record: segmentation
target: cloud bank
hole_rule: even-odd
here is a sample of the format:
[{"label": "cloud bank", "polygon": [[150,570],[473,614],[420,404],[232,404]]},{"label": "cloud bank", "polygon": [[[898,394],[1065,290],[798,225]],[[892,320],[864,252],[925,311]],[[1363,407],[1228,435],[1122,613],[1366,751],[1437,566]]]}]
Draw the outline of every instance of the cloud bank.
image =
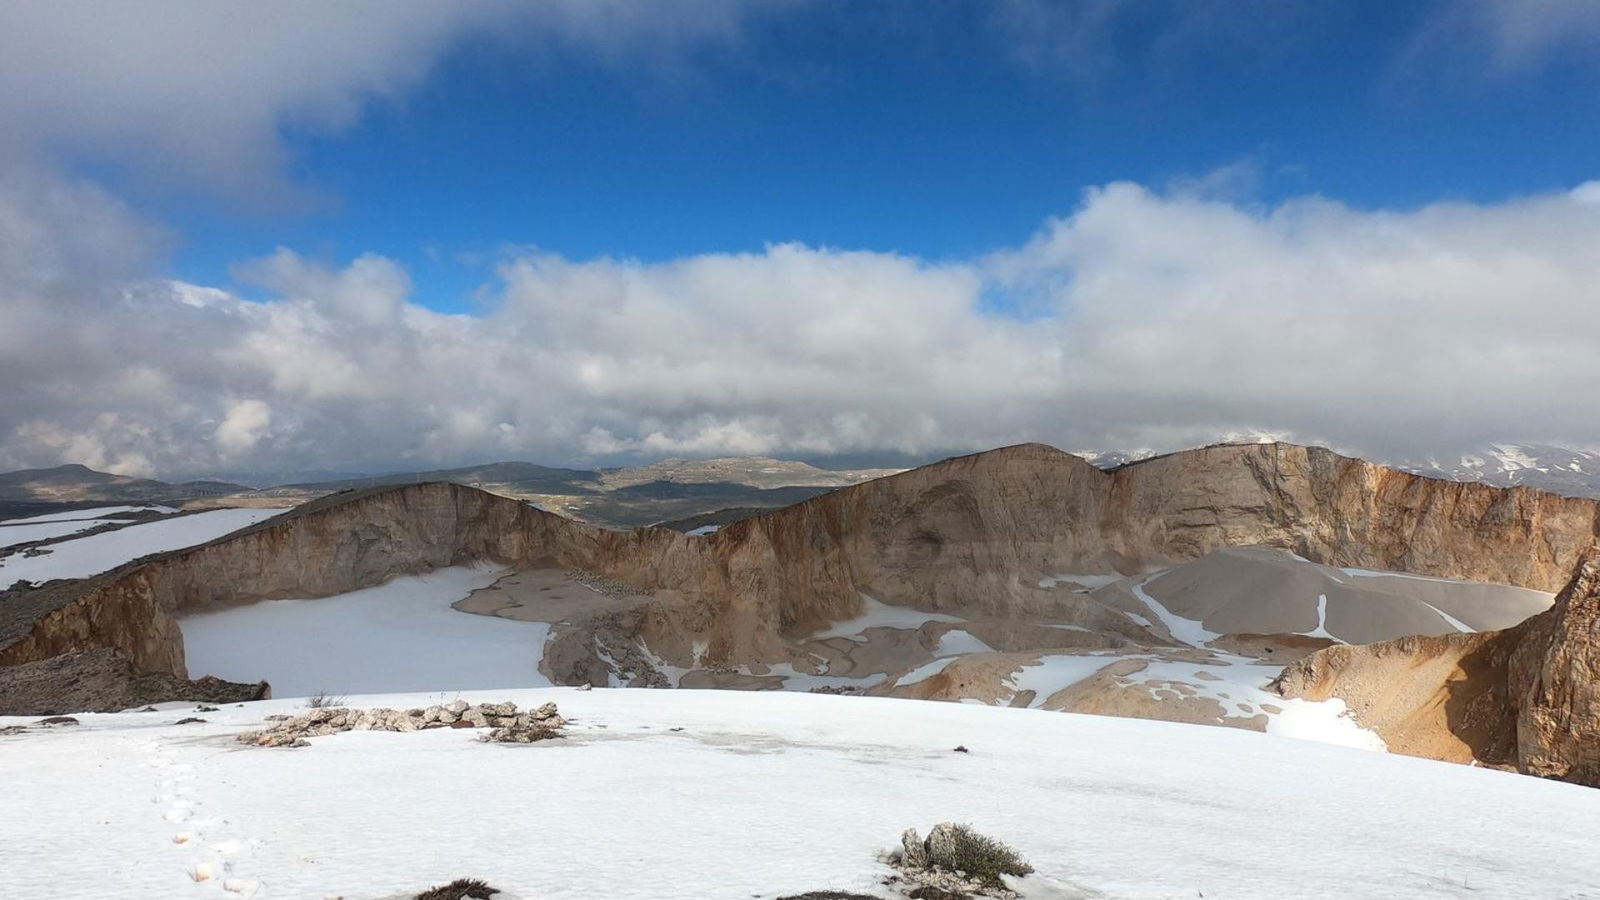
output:
[{"label": "cloud bank", "polygon": [[434,463],[521,457],[555,461],[683,454],[928,453],[1038,439],[1069,448],[1176,447],[1261,430],[1381,455],[1433,452],[1499,438],[1600,444],[1592,387],[1600,378],[1593,342],[1600,315],[1600,183],[1496,205],[1439,204],[1412,211],[1364,211],[1310,196],[1265,209],[1119,182],[1088,191],[1075,211],[1046,223],[1027,244],[980,259],[936,264],[901,255],[782,244],[754,254],[706,254],[659,264],[514,253],[501,264],[481,315],[446,315],[412,303],[405,269],[377,255],[329,269],[285,249],[238,269],[272,298],[256,303],[215,288],[152,278],[137,269],[162,236],[104,193],[85,185],[30,177],[0,182],[0,467],[75,461],[139,474]]},{"label": "cloud bank", "polygon": [[[331,133],[351,125],[372,102],[398,102],[451,52],[474,40],[581,48],[598,62],[629,66],[710,45],[737,45],[752,19],[795,2],[596,0],[140,5],[23,0],[0,7],[0,265],[0,469],[73,461],[134,475],[438,465],[507,457],[576,462],[671,454],[928,454],[1038,439],[1073,449],[1172,448],[1262,431],[1383,456],[1439,453],[1493,439],[1600,445],[1592,386],[1600,376],[1593,340],[1600,313],[1600,183],[1493,205],[1440,204],[1412,210],[1359,210],[1310,195],[1263,209],[1184,186],[1100,185],[1023,245],[981,258],[934,262],[901,255],[779,243],[759,253],[702,255],[660,263],[510,253],[484,290],[481,315],[445,315],[415,303],[406,269],[377,255],[324,266],[287,249],[239,265],[236,277],[263,290],[265,302],[162,277],[162,253],[176,237],[73,169],[84,159],[215,196],[296,200],[284,129]],[[1462,0],[1434,5],[1428,33],[1477,35],[1471,45],[1508,67],[1600,35],[1600,20],[1583,0]],[[993,13],[1025,63],[1096,68],[1125,8],[1166,10],[1161,4],[1080,3],[1071,10],[1010,0]],[[1202,4],[1157,32],[1150,53],[1216,33],[1223,4]]]}]

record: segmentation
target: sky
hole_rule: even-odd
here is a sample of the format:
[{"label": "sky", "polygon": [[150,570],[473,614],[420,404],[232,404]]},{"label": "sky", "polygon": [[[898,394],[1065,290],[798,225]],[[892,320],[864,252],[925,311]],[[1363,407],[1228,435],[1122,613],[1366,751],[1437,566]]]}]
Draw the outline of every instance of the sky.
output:
[{"label": "sky", "polygon": [[0,12],[0,470],[72,462],[127,474],[173,477],[419,468],[515,458],[560,465],[615,464],[667,456],[770,455],[853,462],[918,460],[1034,439],[1074,450],[1162,450],[1266,434],[1390,460],[1446,455],[1497,440],[1600,446],[1595,384],[1600,367],[1600,5],[1586,0],[1437,0],[1325,3],[1278,0],[858,0],[590,0],[117,5],[19,0]]}]

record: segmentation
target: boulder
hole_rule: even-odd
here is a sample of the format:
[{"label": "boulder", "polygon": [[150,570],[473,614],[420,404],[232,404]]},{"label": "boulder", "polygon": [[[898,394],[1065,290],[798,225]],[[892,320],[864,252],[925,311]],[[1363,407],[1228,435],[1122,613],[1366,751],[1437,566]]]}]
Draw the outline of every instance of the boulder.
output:
[{"label": "boulder", "polygon": [[902,844],[901,864],[906,868],[917,869],[926,868],[928,864],[927,854],[921,837],[915,828],[908,828],[903,832],[901,840]]},{"label": "boulder", "polygon": [[925,843],[927,859],[933,864],[938,864],[942,861],[953,859],[958,856],[957,834],[956,824],[949,822],[942,822],[932,828]]},{"label": "boulder", "polygon": [[1518,765],[1523,772],[1593,786],[1600,786],[1600,547],[1586,555],[1551,610],[1524,623],[1508,662],[1509,698],[1516,711],[1515,726]]}]

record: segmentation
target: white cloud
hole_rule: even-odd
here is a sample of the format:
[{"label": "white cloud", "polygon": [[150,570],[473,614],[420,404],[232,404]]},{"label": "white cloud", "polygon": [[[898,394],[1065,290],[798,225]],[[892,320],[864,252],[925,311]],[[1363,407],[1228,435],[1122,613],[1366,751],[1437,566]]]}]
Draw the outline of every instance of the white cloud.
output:
[{"label": "white cloud", "polygon": [[271,407],[259,400],[250,399],[237,402],[228,409],[226,416],[215,432],[216,445],[225,458],[235,457],[251,450],[263,437],[271,423]]},{"label": "white cloud", "polygon": [[1526,72],[1566,53],[1591,54],[1600,43],[1600,4],[1590,0],[1438,0],[1401,58],[1402,64],[1416,66],[1425,62],[1431,67],[1440,59],[1453,59],[1465,63],[1474,72],[1504,75]]},{"label": "white cloud", "polygon": [[482,316],[444,315],[411,303],[409,277],[394,261],[368,255],[331,269],[284,250],[238,269],[274,295],[260,304],[211,288],[137,278],[127,262],[151,244],[146,227],[104,194],[31,180],[21,189],[0,180],[0,228],[30,236],[30,253],[0,256],[0,342],[22,334],[0,354],[0,468],[78,460],[142,473],[446,463],[505,458],[741,453],[936,452],[1035,439],[1075,448],[1173,447],[1263,430],[1380,454],[1435,451],[1506,437],[1600,444],[1592,386],[1600,377],[1592,336],[1600,330],[1600,209],[1591,186],[1494,205],[1439,204],[1412,211],[1360,211],[1315,196],[1257,209],[1185,190],[1164,193],[1122,182],[1098,188],[1020,248],[964,263],[932,264],[899,255],[778,244],[759,253],[702,255],[659,264],[522,254],[503,265]]},{"label": "white cloud", "polygon": [[670,62],[683,48],[738,41],[745,18],[770,8],[784,8],[788,0],[462,0],[392,3],[385,0],[279,0],[269,3],[231,3],[206,0],[153,0],[141,3],[104,3],[93,0],[7,0],[0,13],[0,160],[65,154],[131,168],[147,179],[165,180],[173,187],[223,192],[255,202],[305,201],[308,190],[289,181],[285,173],[290,154],[281,136],[285,128],[324,134],[351,126],[371,102],[395,102],[429,73],[446,53],[472,39],[481,46],[511,45],[527,53],[551,44],[575,48],[603,64]]}]

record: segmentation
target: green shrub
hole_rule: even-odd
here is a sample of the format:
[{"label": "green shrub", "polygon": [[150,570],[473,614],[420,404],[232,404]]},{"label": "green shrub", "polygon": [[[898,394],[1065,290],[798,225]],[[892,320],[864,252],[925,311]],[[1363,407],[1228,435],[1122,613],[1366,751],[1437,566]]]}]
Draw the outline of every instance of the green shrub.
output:
[{"label": "green shrub", "polygon": [[1000,841],[977,832],[964,823],[946,827],[936,828],[927,841],[928,864],[949,871],[960,871],[990,886],[1003,886],[1000,875],[1026,876],[1035,870],[1017,851]]},{"label": "green shrub", "polygon": [[342,707],[347,699],[343,696],[333,696],[324,691],[319,690],[308,699],[307,706],[314,709],[321,708]]},{"label": "green shrub", "polygon": [[500,892],[478,879],[458,879],[446,885],[437,886],[417,895],[415,900],[474,900],[489,900],[495,894]]}]

